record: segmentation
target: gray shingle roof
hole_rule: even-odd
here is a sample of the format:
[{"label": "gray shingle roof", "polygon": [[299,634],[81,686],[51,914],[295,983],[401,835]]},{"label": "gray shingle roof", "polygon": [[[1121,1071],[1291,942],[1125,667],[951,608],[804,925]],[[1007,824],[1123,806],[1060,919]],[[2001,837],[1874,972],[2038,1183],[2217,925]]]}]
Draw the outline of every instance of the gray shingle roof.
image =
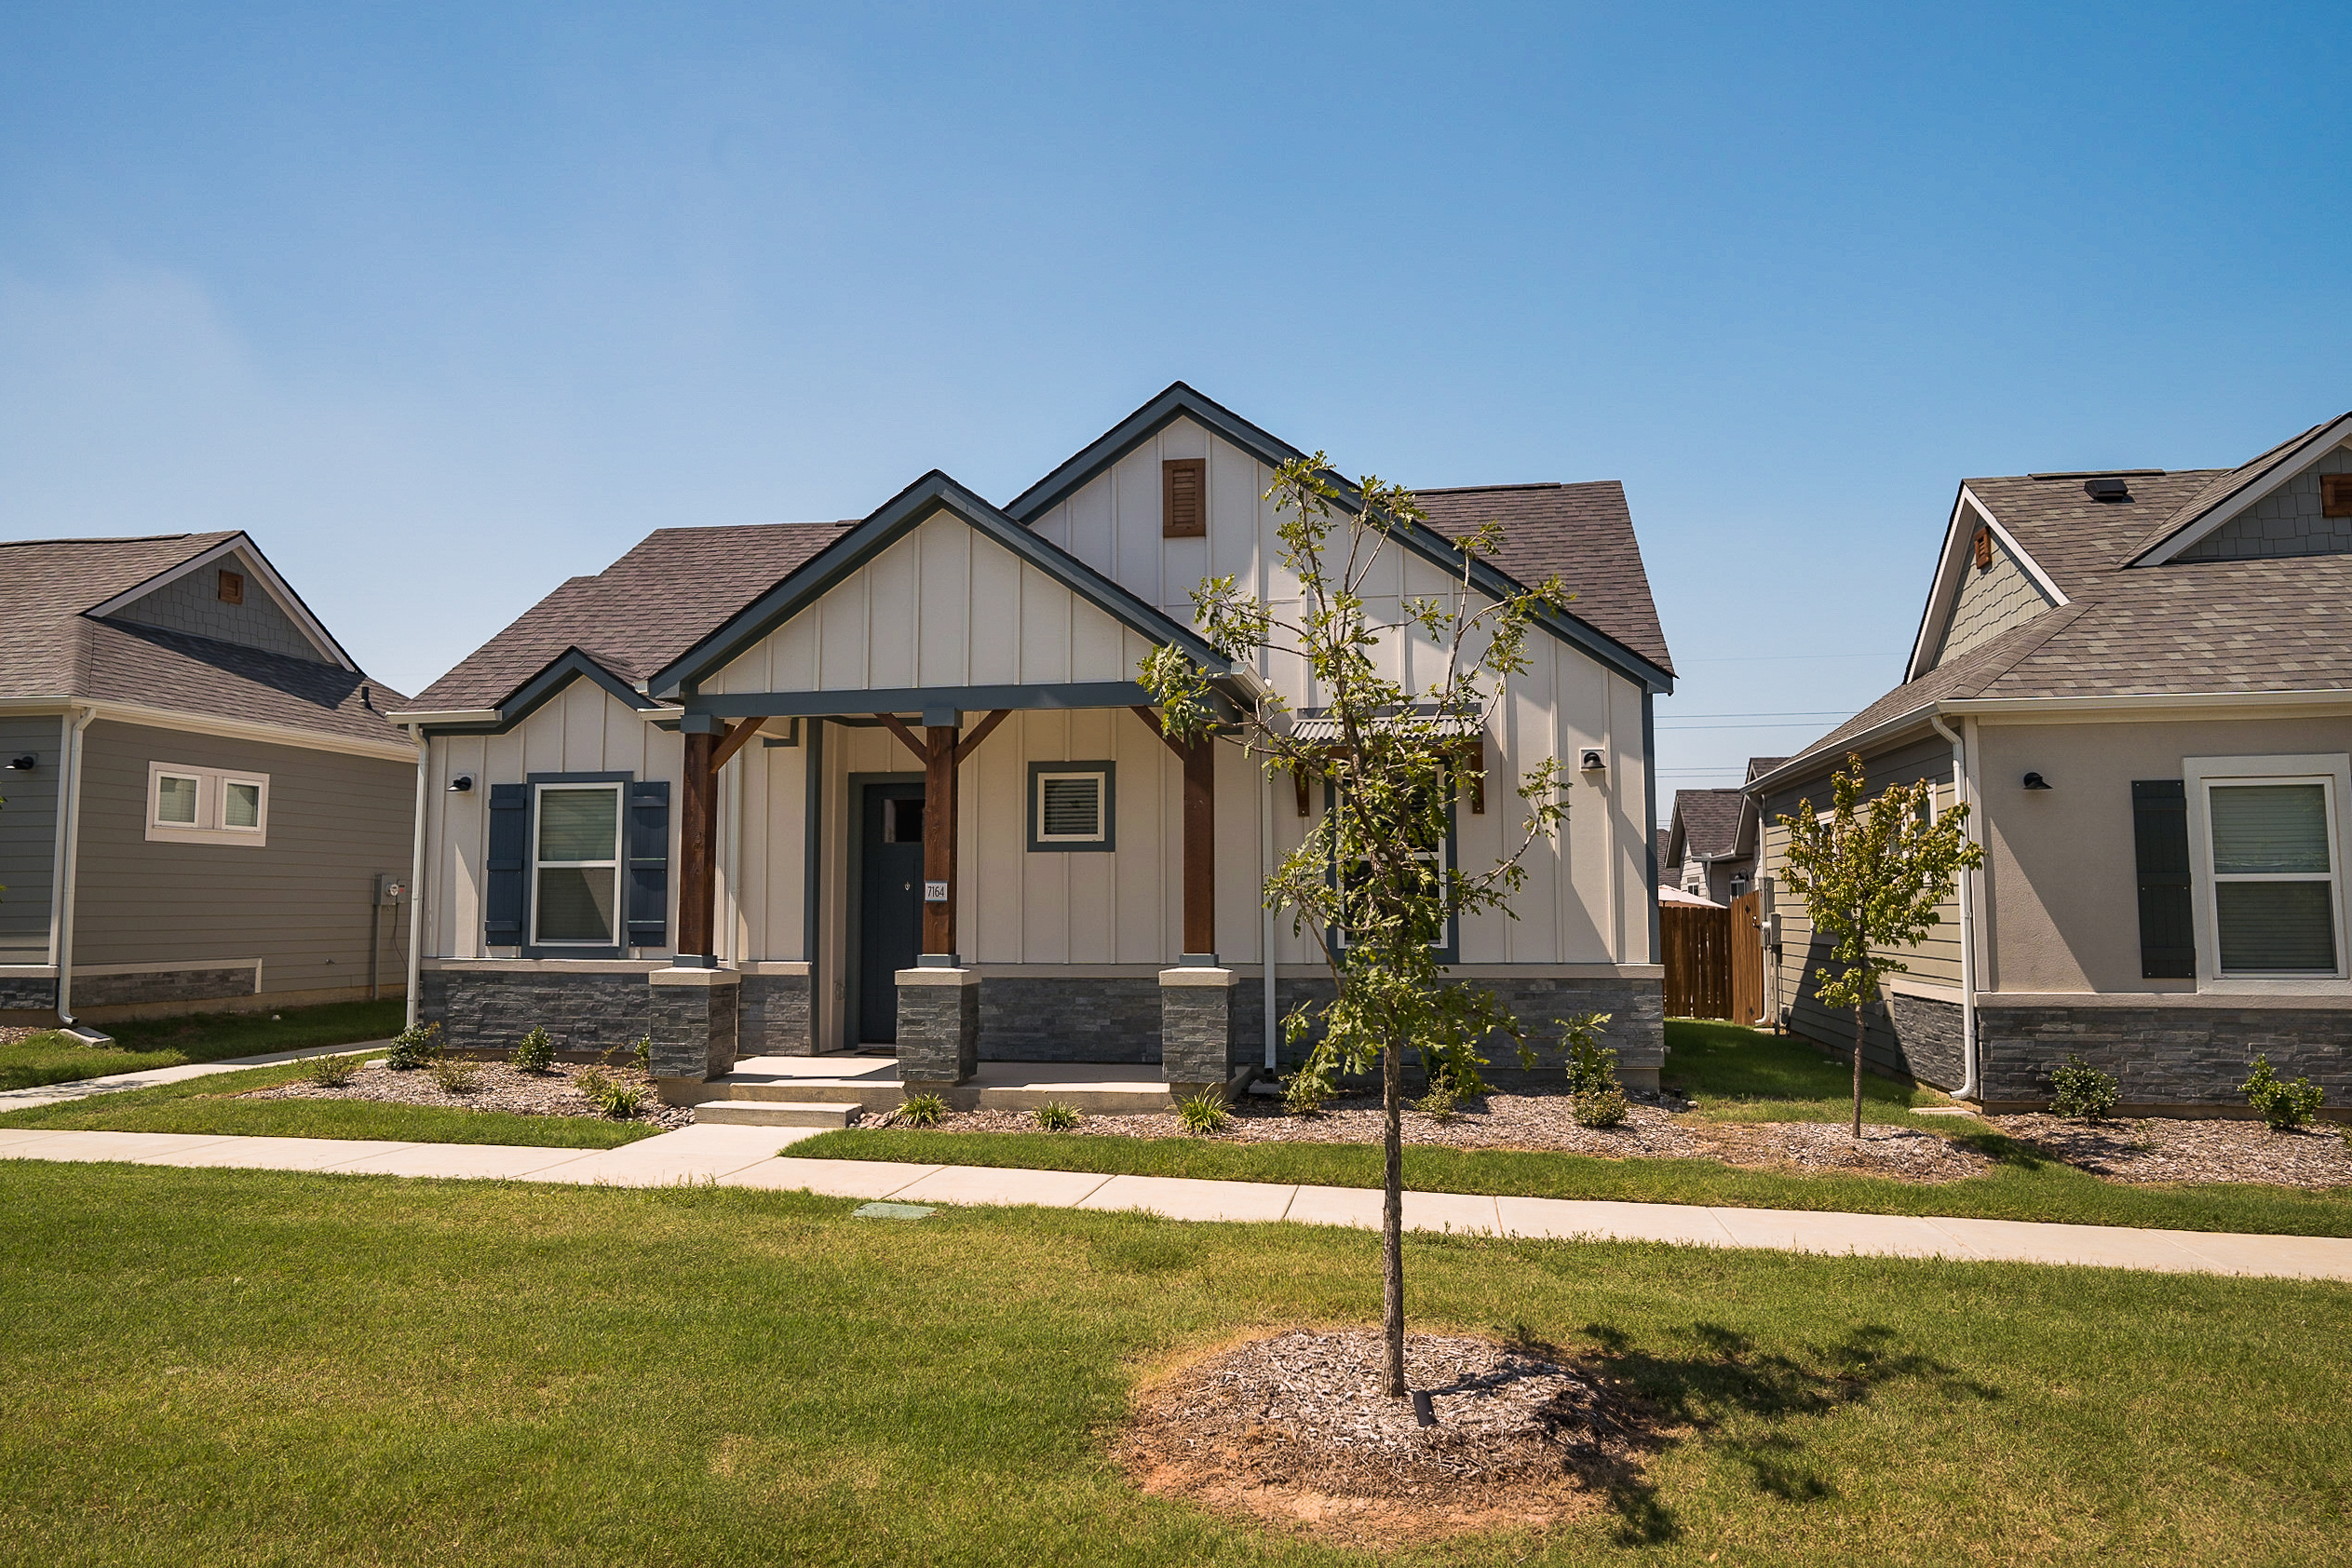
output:
[{"label": "gray shingle roof", "polygon": [[1493,520],[1504,525],[1504,546],[1493,562],[1522,585],[1533,587],[1554,574],[1575,597],[1569,613],[1671,673],[1672,668],[1621,482],[1604,480],[1422,490],[1414,493],[1433,528],[1457,540]]},{"label": "gray shingle roof", "polygon": [[1886,695],[1797,755],[1832,751],[1870,729],[1940,700],[2352,690],[2352,556],[2314,556],[2125,564],[2184,521],[2271,467],[2312,434],[2307,431],[2237,468],[2132,475],[2128,502],[2094,502],[2075,477],[1970,479],[1966,484],[2071,601],[1999,635]]},{"label": "gray shingle roof", "polygon": [[110,539],[0,542],[0,696],[114,702],[363,739],[404,743],[407,737],[380,715],[406,699],[363,672],[182,632],[90,617],[84,613],[231,538],[233,531]]},{"label": "gray shingle roof", "polygon": [[1738,789],[1679,790],[1674,796],[1673,818],[1681,831],[1685,858],[1692,855],[1719,856],[1731,854],[1736,846],[1743,794]]},{"label": "gray shingle roof", "polygon": [[637,684],[675,659],[831,542],[855,522],[673,528],[656,531],[599,574],[571,578],[414,698],[413,708],[423,711],[490,709],[574,646],[623,680]]}]

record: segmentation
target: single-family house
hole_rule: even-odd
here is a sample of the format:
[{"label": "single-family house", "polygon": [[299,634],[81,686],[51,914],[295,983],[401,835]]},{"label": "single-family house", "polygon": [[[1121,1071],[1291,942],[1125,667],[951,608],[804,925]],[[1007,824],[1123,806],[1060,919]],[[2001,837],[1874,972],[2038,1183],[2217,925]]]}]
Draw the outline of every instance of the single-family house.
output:
[{"label": "single-family house", "polygon": [[243,532],[0,542],[0,1021],[29,1023],[323,1003],[399,992],[408,967],[400,900],[411,869],[419,760],[414,742],[383,717],[405,699],[361,669]]},{"label": "single-family house", "polygon": [[1748,788],[1764,815],[1770,1010],[1800,1033],[1838,1047],[1851,1027],[1813,1000],[1824,950],[1780,879],[1784,814],[1828,806],[1830,774],[1850,751],[1865,758],[1872,787],[1930,779],[1937,811],[1965,800],[1983,866],[1959,878],[1938,927],[1870,1011],[1867,1057],[1880,1065],[2006,1108],[2047,1102],[2050,1071],[2075,1055],[2117,1077],[2128,1107],[2243,1105],[2236,1088],[2259,1052],[2287,1076],[2308,1075],[2339,1104],[2352,1100],[2352,945],[2345,923],[2344,858],[2352,822],[2352,414],[2316,426],[2233,469],[2053,472],[1964,480],[1941,533],[1924,612],[1902,684]]},{"label": "single-family house", "polygon": [[[1309,723],[1317,696],[1290,664],[1230,665],[1196,632],[1190,590],[1215,573],[1282,600],[1276,511],[1263,497],[1293,447],[1178,383],[1002,506],[934,470],[855,521],[660,529],[604,570],[566,582],[398,713],[429,752],[417,935],[419,1010],[461,1047],[502,1046],[536,1023],[575,1050],[647,1036],[664,1093],[693,1100],[741,1057],[890,1051],[906,1084],[956,1085],[986,1061],[1155,1064],[1171,1086],[1218,1084],[1275,1060],[1277,1017],[1325,984],[1317,944],[1260,906],[1264,870],[1326,808],[1319,791],[1265,777],[1226,738],[1179,750],[1163,737],[1137,666],[1156,646],[1184,649],[1237,710],[1279,691]],[[1447,939],[1454,971],[1504,991],[1533,1023],[1585,1008],[1611,1011],[1629,1081],[1653,1083],[1663,1054],[1655,912],[1650,704],[1672,676],[1621,486],[1602,481],[1423,491],[1431,527],[1402,530],[1385,556],[1385,603],[1452,591],[1466,565],[1452,538],[1499,519],[1506,547],[1468,568],[1481,599],[1557,573],[1577,598],[1544,627],[1486,734],[1469,737],[1453,851],[1466,866],[1495,854],[1525,821],[1512,782],[1544,757],[1565,762],[1566,829],[1535,850],[1515,916],[1464,918]],[[1420,661],[1424,653],[1392,639],[1386,656]]]},{"label": "single-family house", "polygon": [[[1675,870],[1666,878],[1688,892],[1714,903],[1726,904],[1750,891],[1753,883],[1758,821],[1755,807],[1741,787],[1680,791],[1675,794],[1666,858]],[[1750,780],[1786,762],[1786,758],[1750,758],[1745,775]]]}]

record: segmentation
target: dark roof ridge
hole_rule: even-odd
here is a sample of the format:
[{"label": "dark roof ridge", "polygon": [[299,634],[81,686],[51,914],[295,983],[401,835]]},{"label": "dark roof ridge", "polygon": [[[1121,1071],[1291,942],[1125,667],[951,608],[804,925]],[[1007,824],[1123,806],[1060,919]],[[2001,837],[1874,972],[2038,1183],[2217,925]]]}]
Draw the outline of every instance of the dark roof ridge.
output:
[{"label": "dark roof ridge", "polygon": [[1490,484],[1436,487],[1406,487],[1413,494],[1460,493],[1497,491],[1518,491],[1564,488],[1573,483],[1606,484],[1622,482],[1606,480],[1580,481],[1528,481]]},{"label": "dark roof ridge", "polygon": [[0,547],[9,547],[44,545],[139,543],[200,537],[228,537],[240,530],[218,530],[201,533],[190,532],[167,533],[140,535],[84,535],[30,539],[0,540]]}]

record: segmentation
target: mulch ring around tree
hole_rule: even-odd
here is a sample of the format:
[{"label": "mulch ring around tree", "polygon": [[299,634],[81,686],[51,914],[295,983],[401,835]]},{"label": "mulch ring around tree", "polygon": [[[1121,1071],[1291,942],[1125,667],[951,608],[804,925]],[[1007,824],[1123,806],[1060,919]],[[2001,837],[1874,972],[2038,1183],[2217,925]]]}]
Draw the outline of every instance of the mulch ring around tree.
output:
[{"label": "mulch ring around tree", "polygon": [[545,1074],[531,1073],[503,1062],[469,1061],[471,1086],[458,1092],[443,1087],[429,1068],[392,1071],[378,1060],[365,1063],[345,1086],[331,1087],[302,1078],[238,1097],[258,1100],[356,1100],[453,1109],[504,1112],[522,1115],[594,1117],[605,1115],[574,1082],[582,1075],[592,1071],[639,1090],[641,1111],[633,1119],[673,1129],[692,1124],[692,1107],[666,1105],[658,1101],[651,1079],[639,1070],[556,1063]]},{"label": "mulch ring around tree", "polygon": [[1407,1399],[1381,1393],[1382,1338],[1376,1330],[1294,1331],[1235,1345],[1147,1380],[1137,1391],[1116,1456],[1141,1489],[1353,1547],[1388,1547],[1405,1538],[1539,1528],[1605,1504],[1611,1494],[1637,1484],[1642,1457],[1659,1445],[1656,1413],[1591,1367],[1549,1347],[1514,1345],[1481,1337],[1412,1334],[1406,1341]]}]

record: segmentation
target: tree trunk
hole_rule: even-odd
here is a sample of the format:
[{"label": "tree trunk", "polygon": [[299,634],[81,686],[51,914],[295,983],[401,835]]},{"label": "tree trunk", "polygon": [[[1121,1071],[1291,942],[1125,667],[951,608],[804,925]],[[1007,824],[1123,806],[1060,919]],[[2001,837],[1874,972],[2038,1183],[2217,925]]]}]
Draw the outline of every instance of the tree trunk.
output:
[{"label": "tree trunk", "polygon": [[1401,1246],[1401,1049],[1393,1039],[1385,1047],[1383,1063],[1385,1110],[1383,1242],[1385,1357],[1383,1389],[1387,1396],[1400,1399],[1406,1396],[1403,1358],[1405,1331]]},{"label": "tree trunk", "polygon": [[1858,1142],[1861,1135],[1863,1053],[1865,1034],[1864,1009],[1859,1002],[1855,1008],[1855,1034],[1852,1090],[1853,1098],[1852,1136]]}]

